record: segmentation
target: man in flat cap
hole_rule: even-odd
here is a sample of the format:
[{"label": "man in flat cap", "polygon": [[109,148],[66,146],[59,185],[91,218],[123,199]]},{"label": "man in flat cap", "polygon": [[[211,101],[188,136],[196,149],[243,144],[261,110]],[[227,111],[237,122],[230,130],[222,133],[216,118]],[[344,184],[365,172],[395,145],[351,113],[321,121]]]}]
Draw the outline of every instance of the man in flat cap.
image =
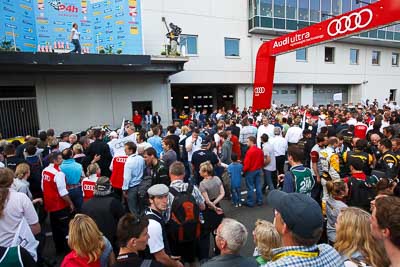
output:
[{"label": "man in flat cap", "polygon": [[147,191],[149,198],[150,206],[145,212],[146,217],[149,219],[148,233],[150,237],[148,241],[148,246],[145,251],[145,257],[148,259],[154,259],[159,262],[165,266],[172,267],[183,267],[182,263],[179,261],[179,257],[171,257],[171,253],[170,248],[168,242],[164,219],[163,220],[162,213],[167,209],[169,189],[166,185],[162,184],[157,184],[150,187]]}]

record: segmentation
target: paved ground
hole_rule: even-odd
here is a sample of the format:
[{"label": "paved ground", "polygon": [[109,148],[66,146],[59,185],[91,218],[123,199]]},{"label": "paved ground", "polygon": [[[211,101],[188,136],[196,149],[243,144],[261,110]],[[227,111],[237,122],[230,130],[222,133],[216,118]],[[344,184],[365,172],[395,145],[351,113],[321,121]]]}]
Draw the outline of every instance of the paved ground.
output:
[{"label": "paved ground", "polygon": [[[242,251],[242,256],[252,256],[254,250],[254,246],[252,234],[254,227],[254,225],[257,219],[262,219],[267,220],[272,222],[273,218],[273,212],[272,208],[266,205],[266,198],[264,195],[264,204],[261,206],[256,206],[253,208],[246,207],[244,206],[236,208],[232,206],[230,202],[226,200],[223,201],[222,206],[225,212],[226,217],[235,219],[239,221],[245,225],[249,233],[248,238],[246,245]],[[242,198],[246,196],[247,195],[242,195]]]},{"label": "paved ground", "polygon": [[[252,233],[255,223],[257,219],[262,219],[270,221],[274,220],[273,219],[273,212],[271,207],[266,204],[266,196],[264,196],[264,204],[261,206],[256,206],[253,208],[251,208],[244,206],[236,208],[232,206],[231,202],[227,200],[222,200],[221,206],[225,212],[225,217],[235,219],[239,221],[244,224],[247,228],[249,234],[247,243],[243,249],[241,254],[244,256],[252,256],[254,248]],[[52,237],[48,236],[46,241],[45,256],[46,256],[53,261],[56,260],[58,264],[55,266],[60,266],[61,260],[62,262],[62,257],[55,258],[54,255],[55,252]],[[243,185],[242,199],[244,200],[246,196],[246,192]],[[46,230],[50,233],[50,228]]]}]

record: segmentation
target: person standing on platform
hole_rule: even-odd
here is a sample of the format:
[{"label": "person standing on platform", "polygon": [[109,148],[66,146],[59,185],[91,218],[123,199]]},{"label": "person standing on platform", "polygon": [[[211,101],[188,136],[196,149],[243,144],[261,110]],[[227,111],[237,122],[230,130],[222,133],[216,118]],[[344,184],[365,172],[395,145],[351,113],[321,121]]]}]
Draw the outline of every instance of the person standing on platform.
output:
[{"label": "person standing on platform", "polygon": [[78,30],[78,24],[74,22],[71,32],[70,40],[75,47],[74,50],[71,51],[71,53],[77,53],[81,54],[81,47],[79,39],[80,39],[80,32]]}]

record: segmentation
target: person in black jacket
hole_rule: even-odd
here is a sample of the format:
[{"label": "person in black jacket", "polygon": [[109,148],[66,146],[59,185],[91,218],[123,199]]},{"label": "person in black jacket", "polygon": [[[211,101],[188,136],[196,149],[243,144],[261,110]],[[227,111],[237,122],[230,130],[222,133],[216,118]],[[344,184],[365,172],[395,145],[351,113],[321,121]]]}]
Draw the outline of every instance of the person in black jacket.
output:
[{"label": "person in black jacket", "polygon": [[21,163],[26,163],[26,161],[25,160],[21,158],[16,156],[16,150],[14,145],[12,144],[7,144],[4,149],[4,156],[5,156],[4,160],[4,164],[6,168],[9,168],[15,172],[16,168],[17,165]]},{"label": "person in black jacket", "polygon": [[100,155],[100,159],[97,163],[99,164],[101,170],[101,174],[105,176],[110,177],[111,173],[109,167],[111,163],[112,159],[109,146],[104,142],[102,141],[103,137],[103,133],[102,133],[101,129],[95,129],[94,132],[94,137],[97,139],[92,143],[90,144],[86,152],[86,156],[87,155],[89,160],[91,161],[96,157],[94,156]]},{"label": "person in black jacket", "polygon": [[94,197],[89,200],[83,204],[81,211],[82,213],[87,215],[93,219],[96,223],[100,230],[109,241],[113,245],[114,251],[118,252],[117,248],[116,239],[116,234],[117,226],[119,219],[125,214],[124,209],[120,201],[114,196],[109,178],[102,176],[97,180],[96,185],[94,191]]}]

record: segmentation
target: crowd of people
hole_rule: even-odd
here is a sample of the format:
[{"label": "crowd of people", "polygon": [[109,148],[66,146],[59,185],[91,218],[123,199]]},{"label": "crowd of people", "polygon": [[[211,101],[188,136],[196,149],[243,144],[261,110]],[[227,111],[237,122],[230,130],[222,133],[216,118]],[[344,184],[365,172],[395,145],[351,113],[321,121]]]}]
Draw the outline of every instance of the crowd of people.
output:
[{"label": "crowd of people", "polygon": [[[363,105],[279,107],[254,113],[251,108],[218,109],[209,114],[206,109],[199,112],[193,107],[188,113],[173,111],[174,123],[163,129],[159,113],[134,114],[133,118],[117,131],[106,133],[101,129],[93,129],[78,135],[66,131],[57,138],[53,129],[40,132],[38,137],[26,136],[24,144],[17,141],[0,143],[0,266],[52,266],[54,257],[45,255],[46,225],[49,221],[56,255],[62,259],[61,266],[170,266],[199,265],[207,267],[232,266],[400,266],[400,186],[398,181],[400,168],[400,110],[387,104],[380,108],[375,100],[371,105]],[[237,220],[227,217],[222,204],[223,199],[230,201],[233,209],[249,209],[266,204],[274,210],[274,223],[260,219],[255,222],[253,234],[254,255],[248,258],[240,254],[249,237],[247,227]],[[243,186],[247,191],[246,199],[241,198]]]}]

